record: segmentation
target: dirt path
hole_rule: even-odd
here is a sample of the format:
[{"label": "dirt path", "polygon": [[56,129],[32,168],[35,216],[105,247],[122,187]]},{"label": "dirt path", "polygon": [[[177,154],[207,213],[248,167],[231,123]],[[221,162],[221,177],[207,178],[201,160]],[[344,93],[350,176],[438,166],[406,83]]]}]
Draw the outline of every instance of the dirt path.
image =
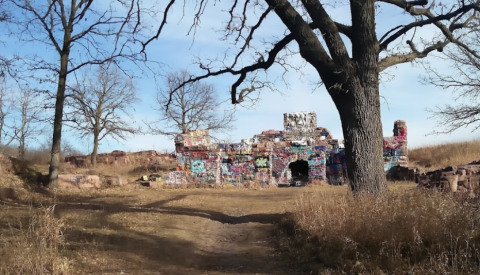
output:
[{"label": "dirt path", "polygon": [[275,222],[280,221],[288,204],[293,202],[298,194],[309,190],[304,188],[256,190],[176,190],[153,191],[148,189],[122,190],[109,190],[89,194],[81,193],[59,195],[55,214],[66,222],[65,237],[67,244],[64,251],[78,274],[205,274],[213,275],[228,274],[296,274],[279,257],[275,250],[272,234]]},{"label": "dirt path", "polygon": [[206,228],[206,232],[212,236],[210,240],[199,244],[199,248],[205,253],[219,255],[216,259],[211,262],[204,263],[203,269],[208,270],[208,274],[293,274],[292,270],[284,263],[279,259],[279,255],[275,252],[272,234],[274,223],[281,220],[281,214],[244,214],[239,212],[235,213],[230,213],[229,223],[209,222]]}]

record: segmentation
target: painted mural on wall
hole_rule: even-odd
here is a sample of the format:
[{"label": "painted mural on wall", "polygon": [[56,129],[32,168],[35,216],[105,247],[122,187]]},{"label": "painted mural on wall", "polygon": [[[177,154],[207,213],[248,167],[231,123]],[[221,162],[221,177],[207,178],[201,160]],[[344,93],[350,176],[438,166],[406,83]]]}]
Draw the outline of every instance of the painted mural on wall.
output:
[{"label": "painted mural on wall", "polygon": [[[219,143],[211,144],[207,131],[194,131],[184,134],[177,135],[175,139],[178,171],[168,176],[167,182],[178,183],[189,179],[194,181],[221,184],[231,184],[235,185],[254,180],[264,184],[289,184],[302,181],[336,179],[346,177],[345,153],[342,141],[333,139],[328,129],[316,126],[316,114],[312,112],[297,112],[284,114],[284,131],[268,130],[248,139],[244,139],[239,143]],[[398,164],[406,164],[407,159],[406,142],[406,126],[404,121],[395,121],[394,137],[384,138],[384,149],[385,171]]]},{"label": "painted mural on wall", "polygon": [[407,135],[407,127],[405,121],[397,120],[394,124],[394,137],[385,137],[384,140],[383,156],[384,160],[384,171],[389,172],[395,165],[408,166],[408,158]]},{"label": "painted mural on wall", "polygon": [[185,171],[172,171],[171,173],[170,171],[166,177],[166,183],[174,185],[185,184],[187,183],[187,177]]},{"label": "painted mural on wall", "polygon": [[208,130],[195,130],[184,134],[179,134],[175,137],[175,141],[176,147],[182,148],[186,148],[188,150],[189,147],[199,147],[206,148],[209,144],[210,146],[210,138]]}]

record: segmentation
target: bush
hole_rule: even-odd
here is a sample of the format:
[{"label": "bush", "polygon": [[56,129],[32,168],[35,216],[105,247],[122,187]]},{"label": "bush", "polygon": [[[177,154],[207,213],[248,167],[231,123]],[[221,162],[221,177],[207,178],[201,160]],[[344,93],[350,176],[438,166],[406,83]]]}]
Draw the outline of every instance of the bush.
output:
[{"label": "bush", "polygon": [[68,260],[60,255],[60,250],[62,249],[64,241],[62,232],[63,228],[63,222],[53,217],[54,206],[37,210],[32,209],[32,213],[26,229],[20,221],[17,227],[10,226],[10,234],[2,234],[0,241],[0,257],[1,261],[0,270],[0,274],[7,274],[50,275],[61,275],[72,274],[72,270],[70,270]]}]

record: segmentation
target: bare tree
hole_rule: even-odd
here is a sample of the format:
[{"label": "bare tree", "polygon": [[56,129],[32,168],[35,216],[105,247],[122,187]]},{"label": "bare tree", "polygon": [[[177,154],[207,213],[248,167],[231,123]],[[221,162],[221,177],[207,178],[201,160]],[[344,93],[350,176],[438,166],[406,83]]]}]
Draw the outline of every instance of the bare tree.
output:
[{"label": "bare tree", "polygon": [[[428,76],[425,81],[440,88],[452,91],[455,96],[455,103],[437,107],[429,110],[438,121],[438,126],[443,129],[433,133],[450,133],[460,128],[464,127],[473,126],[472,132],[480,128],[480,59],[479,57],[460,47],[456,47],[443,52],[442,58],[448,58],[451,62],[448,72],[444,72],[432,66],[427,65]],[[475,36],[468,40],[469,48],[473,49],[477,52],[480,48],[480,33],[476,33]]]},{"label": "bare tree", "polygon": [[6,148],[16,139],[17,135],[13,120],[14,114],[13,114],[15,107],[13,98],[12,93],[8,91],[6,82],[3,76],[0,80],[0,153],[3,153]]},{"label": "bare tree", "polygon": [[166,89],[159,89],[156,99],[158,108],[156,109],[160,115],[160,119],[149,126],[152,132],[172,137],[179,133],[185,133],[191,130],[208,130],[214,132],[222,132],[233,129],[232,122],[235,121],[233,110],[221,110],[220,103],[212,85],[207,84],[200,82],[192,82],[177,89],[175,89],[192,77],[188,72],[183,70],[174,73],[170,73],[167,78]]},{"label": "bare tree", "polygon": [[130,125],[126,118],[131,117],[128,113],[129,110],[133,109],[132,104],[138,101],[132,81],[116,69],[102,64],[93,74],[89,71],[85,71],[82,78],[78,79],[76,84],[70,88],[71,94],[67,100],[67,105],[73,110],[67,114],[67,121],[70,121],[69,126],[79,133],[82,138],[89,136],[93,136],[93,150],[91,156],[91,165],[96,168],[99,142],[107,137],[111,137],[115,139],[125,139],[127,134],[133,134],[137,133],[141,130]]},{"label": "bare tree", "polygon": [[[329,3],[318,0],[261,0],[257,1],[245,0],[235,0],[228,3],[228,7],[221,8],[229,18],[224,26],[224,40],[235,44],[237,51],[232,57],[217,62],[200,60],[199,64],[205,74],[190,78],[178,87],[206,78],[225,74],[237,77],[231,88],[232,104],[241,103],[249,93],[259,89],[257,75],[279,64],[288,70],[283,58],[284,54],[292,54],[291,48],[296,48],[301,57],[317,71],[321,80],[337,108],[342,124],[346,155],[347,173],[351,188],[354,193],[363,192],[377,194],[387,189],[383,167],[382,154],[383,142],[380,112],[379,74],[390,67],[425,57],[433,51],[441,51],[448,43],[454,43],[469,51],[468,45],[461,41],[469,32],[463,30],[476,24],[479,7],[478,1],[454,1],[429,4],[428,0],[354,0]],[[157,35],[146,41],[144,47],[160,35],[166,24],[169,11],[176,4],[186,7],[185,1],[177,0],[170,0],[159,27]],[[201,24],[200,19],[209,5],[209,1],[196,1],[191,31]],[[382,10],[393,11],[404,14],[405,21],[396,25],[386,17],[384,22],[376,22],[378,16],[386,16]],[[336,21],[335,4],[349,7],[350,11],[343,22]],[[276,25],[276,29],[261,29],[269,25],[267,19],[273,12],[284,26]],[[430,38],[417,34],[417,28],[429,26],[438,32]],[[261,37],[259,43],[255,43],[255,38],[261,35],[258,33],[275,32],[276,37],[269,38]]]},{"label": "bare tree", "polygon": [[24,159],[26,146],[27,141],[35,140],[37,136],[41,135],[43,132],[44,126],[41,114],[43,111],[38,96],[34,90],[25,87],[19,91],[13,88],[7,88],[6,82],[2,82],[0,89],[0,153],[3,153],[14,142],[19,142],[18,155],[20,159]]},{"label": "bare tree", "polygon": [[18,104],[19,122],[16,126],[16,139],[19,144],[18,150],[19,158],[23,160],[25,158],[26,146],[27,141],[33,141],[37,139],[37,137],[43,134],[45,129],[44,124],[45,121],[42,115],[44,111],[40,102],[38,95],[34,90],[29,89],[25,89],[21,91],[21,92],[17,100]]},{"label": "bare tree", "polygon": [[135,51],[136,36],[141,34],[143,29],[140,19],[140,15],[146,15],[153,10],[142,10],[141,0],[124,1],[118,0],[104,1],[82,0],[40,0],[36,1],[24,0],[4,0],[4,9],[12,12],[12,17],[9,21],[11,27],[21,40],[31,43],[42,43],[48,45],[55,52],[57,57],[56,61],[52,62],[45,56],[34,56],[27,59],[29,70],[46,70],[52,73],[53,82],[57,87],[54,97],[55,103],[55,112],[53,122],[53,131],[51,157],[49,172],[49,186],[53,188],[57,187],[60,160],[62,125],[64,110],[65,94],[68,75],[86,65],[101,64],[108,62],[115,64],[117,60],[129,60],[133,62],[142,61],[143,57]]}]

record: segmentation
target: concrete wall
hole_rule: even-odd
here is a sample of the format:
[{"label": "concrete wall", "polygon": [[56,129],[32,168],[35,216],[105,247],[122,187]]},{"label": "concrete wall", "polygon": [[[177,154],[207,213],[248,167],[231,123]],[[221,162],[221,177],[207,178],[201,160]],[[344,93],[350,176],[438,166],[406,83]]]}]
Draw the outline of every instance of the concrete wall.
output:
[{"label": "concrete wall", "polygon": [[[293,181],[300,180],[327,180],[343,182],[346,173],[345,154],[342,142],[333,139],[328,130],[324,128],[316,126],[316,114],[311,112],[284,113],[284,131],[270,130],[264,131],[260,134],[248,139],[244,139],[241,143],[230,143],[210,144],[208,135],[208,131],[194,131],[176,136],[176,146],[178,170],[183,171],[181,175],[184,179],[178,181],[179,174],[172,174],[172,182],[181,182],[186,179],[201,182],[222,184],[237,184],[255,180],[263,184],[289,184]],[[385,170],[387,174],[394,165],[407,165],[408,161],[407,152],[407,130],[405,122],[399,120],[394,123],[394,136],[384,138],[384,154]],[[309,172],[304,174],[302,179],[297,175],[292,175],[292,164],[298,161],[305,161]]]}]

